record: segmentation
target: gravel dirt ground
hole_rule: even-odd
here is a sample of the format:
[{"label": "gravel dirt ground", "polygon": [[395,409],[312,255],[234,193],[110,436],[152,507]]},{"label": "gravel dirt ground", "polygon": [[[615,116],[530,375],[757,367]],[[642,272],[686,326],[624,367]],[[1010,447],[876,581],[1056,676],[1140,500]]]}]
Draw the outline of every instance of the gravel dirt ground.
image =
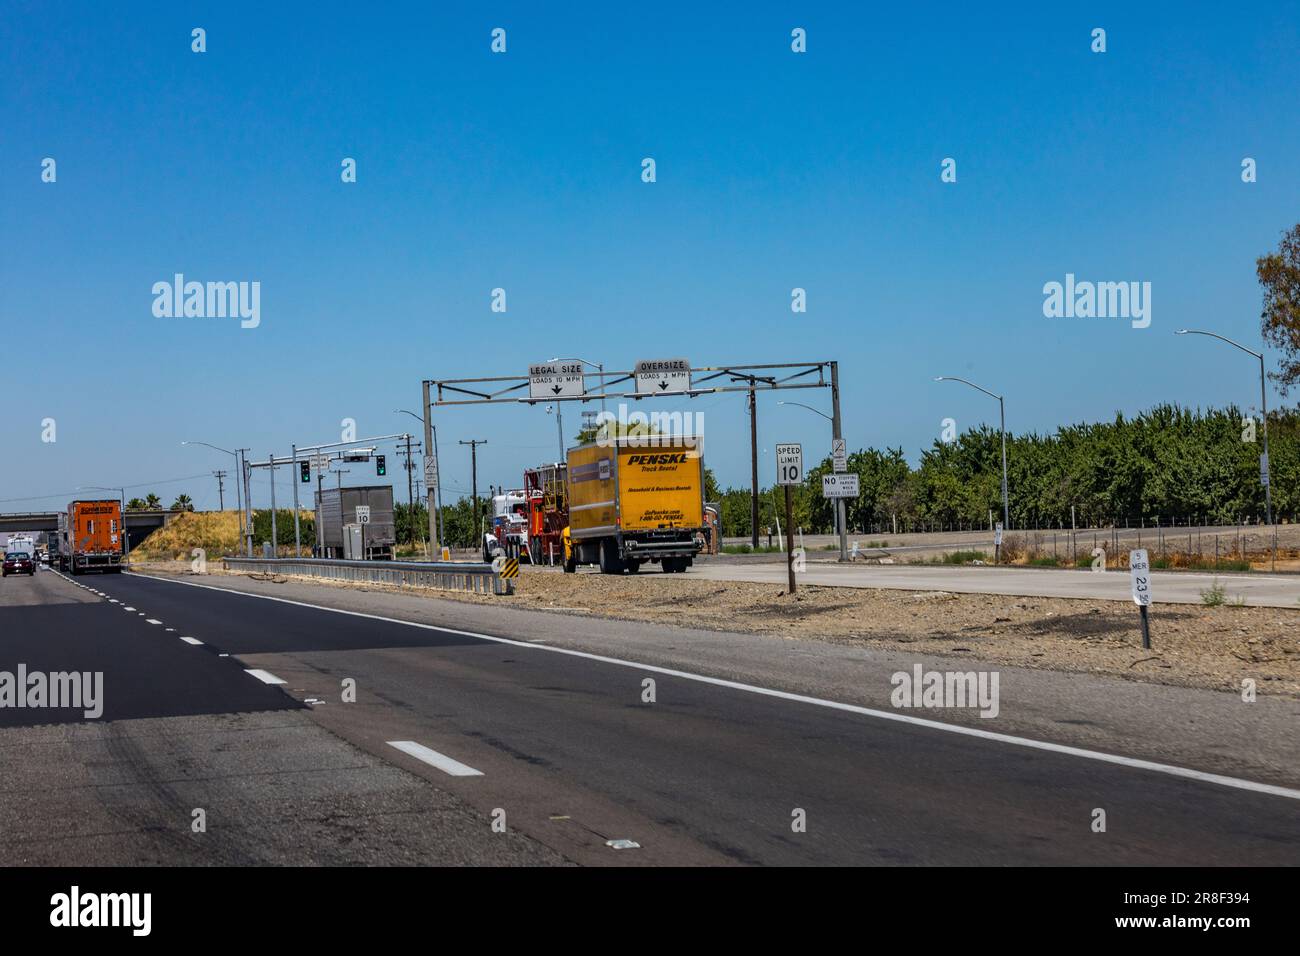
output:
[{"label": "gravel dirt ground", "polygon": [[[1024,667],[1112,676],[1130,680],[1239,692],[1245,679],[1255,680],[1259,693],[1300,699],[1300,610],[1236,607],[1155,606],[1151,614],[1152,650],[1142,649],[1137,609],[1105,601],[803,586],[793,598],[771,585],[693,580],[690,575],[605,576],[594,573],[566,574],[524,567],[514,595],[506,598],[431,590],[429,596],[565,614],[670,624],[697,629],[769,635],[791,640],[908,651]],[[150,564],[147,569],[183,574],[188,566],[171,562]]]}]

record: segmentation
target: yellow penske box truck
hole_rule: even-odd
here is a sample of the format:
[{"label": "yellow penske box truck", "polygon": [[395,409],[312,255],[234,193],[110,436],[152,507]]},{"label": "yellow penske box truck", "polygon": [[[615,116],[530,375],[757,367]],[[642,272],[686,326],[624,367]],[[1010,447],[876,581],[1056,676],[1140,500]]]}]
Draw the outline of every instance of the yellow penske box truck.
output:
[{"label": "yellow penske box truck", "polygon": [[597,564],[603,573],[637,572],[647,562],[658,562],[665,572],[684,572],[702,548],[705,534],[703,504],[704,473],[700,440],[688,436],[674,440],[663,440],[656,436],[651,439],[628,439],[590,444],[567,451],[569,523],[564,536],[565,572],[573,572],[578,564]]}]

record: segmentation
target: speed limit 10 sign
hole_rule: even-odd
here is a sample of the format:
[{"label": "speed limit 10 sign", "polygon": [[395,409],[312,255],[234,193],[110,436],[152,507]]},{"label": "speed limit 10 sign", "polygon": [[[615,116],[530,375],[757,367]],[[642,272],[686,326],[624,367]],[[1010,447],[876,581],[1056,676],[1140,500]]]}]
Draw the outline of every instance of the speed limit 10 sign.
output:
[{"label": "speed limit 10 sign", "polygon": [[803,483],[802,453],[801,445],[796,443],[776,444],[777,470],[777,485],[799,485]]}]

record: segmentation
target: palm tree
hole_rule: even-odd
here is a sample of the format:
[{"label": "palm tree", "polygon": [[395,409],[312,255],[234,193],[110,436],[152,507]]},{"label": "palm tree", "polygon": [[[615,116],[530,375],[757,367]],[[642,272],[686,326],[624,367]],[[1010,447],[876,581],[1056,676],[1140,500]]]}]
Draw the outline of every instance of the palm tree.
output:
[{"label": "palm tree", "polygon": [[170,510],[175,511],[186,511],[190,512],[194,511],[193,501],[187,494],[179,494],[171,506]]},{"label": "palm tree", "polygon": [[128,511],[135,511],[144,510],[146,506],[145,501],[137,497],[136,497],[129,500],[126,507]]},{"label": "palm tree", "polygon": [[161,508],[161,500],[157,494],[153,493],[149,493],[146,497],[145,502],[145,507],[150,510],[157,510]]}]

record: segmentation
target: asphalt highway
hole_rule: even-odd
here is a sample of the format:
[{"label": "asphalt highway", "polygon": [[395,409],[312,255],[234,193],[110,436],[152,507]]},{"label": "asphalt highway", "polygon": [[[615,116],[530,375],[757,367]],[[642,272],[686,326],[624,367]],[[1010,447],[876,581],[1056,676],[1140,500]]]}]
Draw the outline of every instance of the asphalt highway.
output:
[{"label": "asphalt highway", "polygon": [[[485,821],[496,818],[527,839],[523,862],[541,862],[544,850],[578,863],[649,864],[1294,864],[1300,857],[1300,791],[1199,775],[1195,769],[1154,766],[997,734],[931,725],[932,712],[880,712],[532,642],[524,635],[424,626],[178,581],[131,575],[63,578],[42,570],[29,603],[5,602],[1,671],[21,660],[31,669],[104,670],[104,721],[287,711],[360,750],[378,767],[401,768],[471,808],[460,826],[490,832]],[[32,712],[0,710],[0,727],[31,722]]]}]

